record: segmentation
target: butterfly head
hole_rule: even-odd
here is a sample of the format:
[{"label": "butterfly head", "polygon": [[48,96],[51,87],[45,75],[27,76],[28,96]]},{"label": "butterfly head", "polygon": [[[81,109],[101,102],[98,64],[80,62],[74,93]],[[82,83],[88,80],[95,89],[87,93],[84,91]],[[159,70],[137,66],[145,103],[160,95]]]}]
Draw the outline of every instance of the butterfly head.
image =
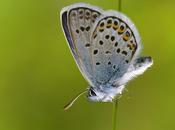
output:
[{"label": "butterfly head", "polygon": [[90,87],[89,91],[88,92],[88,96],[87,96],[90,101],[99,102],[112,102],[115,97],[121,94],[124,88],[124,86],[115,87],[111,85],[107,85],[106,87],[102,86],[98,87]]},{"label": "butterfly head", "polygon": [[104,98],[106,94],[98,89],[98,88],[91,87],[88,92],[88,96],[87,96],[90,101],[99,102],[97,101],[102,101]]}]

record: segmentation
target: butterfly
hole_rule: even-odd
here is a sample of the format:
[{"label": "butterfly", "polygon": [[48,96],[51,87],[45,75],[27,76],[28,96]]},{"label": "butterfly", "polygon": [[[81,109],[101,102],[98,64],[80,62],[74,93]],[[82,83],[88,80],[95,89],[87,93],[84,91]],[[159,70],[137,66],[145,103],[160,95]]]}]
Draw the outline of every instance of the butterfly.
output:
[{"label": "butterfly", "polygon": [[153,64],[152,58],[148,56],[141,57],[139,56],[142,46],[140,37],[138,32],[135,26],[131,20],[127,16],[120,12],[112,10],[105,11],[98,7],[89,4],[83,3],[77,3],[66,7],[61,10],[61,18],[62,28],[67,41],[73,56],[78,67],[83,76],[89,84],[89,88],[81,93],[67,105],[65,106],[65,110],[69,108],[78,97],[87,92],[87,97],[90,101],[101,102],[112,102],[118,96],[122,93],[125,88],[126,83],[130,80],[137,76],[142,74],[146,70]]}]

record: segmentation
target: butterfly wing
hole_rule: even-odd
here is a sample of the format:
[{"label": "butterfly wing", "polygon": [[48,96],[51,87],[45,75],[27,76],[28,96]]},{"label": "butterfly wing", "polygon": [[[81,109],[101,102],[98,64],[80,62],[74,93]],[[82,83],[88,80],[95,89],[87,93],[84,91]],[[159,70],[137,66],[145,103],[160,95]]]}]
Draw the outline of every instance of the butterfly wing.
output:
[{"label": "butterfly wing", "polygon": [[84,77],[90,84],[90,85],[94,86],[92,73],[92,60],[90,55],[92,50],[92,46],[90,41],[90,37],[92,30],[92,28],[95,22],[103,11],[97,7],[87,4],[82,3],[78,3],[64,8],[63,9],[61,12],[61,20],[63,28],[63,30],[69,44],[69,46],[76,62],[81,72]]},{"label": "butterfly wing", "polygon": [[127,71],[121,78],[122,79],[120,79],[115,83],[118,85],[123,85],[125,84],[132,79],[138,76],[139,75],[143,74],[147,69],[153,65],[153,59],[149,56],[142,56],[144,57],[139,57],[135,60],[134,61],[129,67]]},{"label": "butterfly wing", "polygon": [[135,57],[137,57],[139,51],[141,46],[138,32],[137,32],[136,28],[132,22],[123,14],[115,11],[105,11],[101,16],[94,26],[94,30],[93,30],[91,38],[93,52],[92,50],[92,70],[94,74],[94,80],[102,84],[111,83],[109,82],[114,83],[119,78],[124,75],[130,65]]}]

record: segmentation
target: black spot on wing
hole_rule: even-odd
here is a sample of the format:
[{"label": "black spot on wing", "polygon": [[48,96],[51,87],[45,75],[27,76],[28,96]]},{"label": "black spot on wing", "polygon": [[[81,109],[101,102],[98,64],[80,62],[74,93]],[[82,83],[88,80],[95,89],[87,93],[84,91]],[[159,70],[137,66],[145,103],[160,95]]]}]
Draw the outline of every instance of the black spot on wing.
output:
[{"label": "black spot on wing", "polygon": [[100,65],[99,61],[98,63],[97,61],[96,65]]},{"label": "black spot on wing", "polygon": [[80,29],[82,32],[86,29],[84,27],[80,26]]},{"label": "black spot on wing", "polygon": [[100,45],[103,45],[103,41],[101,39],[99,42]]},{"label": "black spot on wing", "polygon": [[90,44],[88,43],[84,45],[86,46],[84,47],[90,47]]},{"label": "black spot on wing", "polygon": [[98,50],[94,50],[93,54],[96,55],[98,52]]},{"label": "black spot on wing", "polygon": [[97,36],[97,34],[96,34],[93,36],[94,40]]},{"label": "black spot on wing", "polygon": [[117,51],[117,53],[120,53],[120,48],[118,48]]},{"label": "black spot on wing", "polygon": [[118,46],[118,42],[115,42],[114,46],[117,47]]},{"label": "black spot on wing", "polygon": [[116,69],[116,65],[113,65],[113,69]]},{"label": "black spot on wing", "polygon": [[111,52],[109,51],[104,52],[107,54],[111,54]]},{"label": "black spot on wing", "polygon": [[88,16],[90,16],[90,12],[88,11],[86,11],[85,15]]},{"label": "black spot on wing", "polygon": [[107,24],[111,24],[112,22],[112,20],[110,18],[107,22]]},{"label": "black spot on wing", "polygon": [[111,65],[111,62],[109,60],[108,65]]},{"label": "black spot on wing", "polygon": [[101,32],[102,32],[105,30],[103,29],[98,30]]},{"label": "black spot on wing", "polygon": [[100,27],[105,27],[103,26],[105,25],[103,21],[100,25]]},{"label": "black spot on wing", "polygon": [[88,26],[87,28],[86,26],[86,31],[89,31],[90,30],[90,26]]},{"label": "black spot on wing", "polygon": [[111,41],[114,41],[115,40],[115,36],[111,36]]},{"label": "black spot on wing", "polygon": [[111,36],[107,35],[105,37],[106,39],[110,39],[108,38]]},{"label": "black spot on wing", "polygon": [[77,28],[76,31],[77,35],[79,32],[79,30]]},{"label": "black spot on wing", "polygon": [[127,52],[126,51],[122,51],[122,54],[127,55]]}]

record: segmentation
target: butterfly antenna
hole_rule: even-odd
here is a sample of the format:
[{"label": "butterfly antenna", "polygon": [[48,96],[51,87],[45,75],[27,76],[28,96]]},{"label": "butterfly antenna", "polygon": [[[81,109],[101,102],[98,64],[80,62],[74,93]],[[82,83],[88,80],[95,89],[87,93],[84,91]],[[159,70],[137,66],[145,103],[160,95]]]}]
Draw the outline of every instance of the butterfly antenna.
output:
[{"label": "butterfly antenna", "polygon": [[85,90],[77,95],[76,97],[71,100],[68,104],[64,106],[64,109],[65,111],[69,109],[79,97],[88,91],[88,89]]}]

